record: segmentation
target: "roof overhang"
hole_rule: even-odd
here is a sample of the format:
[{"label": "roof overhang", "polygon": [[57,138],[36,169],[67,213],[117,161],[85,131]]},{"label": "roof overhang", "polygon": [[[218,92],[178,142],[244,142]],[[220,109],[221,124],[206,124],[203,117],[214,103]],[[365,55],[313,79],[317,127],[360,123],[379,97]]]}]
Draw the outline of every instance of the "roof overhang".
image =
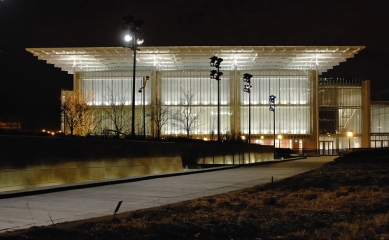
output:
[{"label": "roof overhang", "polygon": [[[319,74],[328,70],[352,57],[366,47],[362,46],[151,46],[149,47],[145,46],[139,47],[136,56],[136,66],[147,67],[155,66],[161,69],[181,69],[187,67],[197,68],[198,67],[209,67],[210,57],[215,56],[223,58],[222,68],[235,67],[239,69],[318,69]],[[133,66],[133,50],[122,47],[87,47],[83,48],[27,48],[26,50],[44,61],[72,74],[82,69],[105,70],[110,69],[129,68]]]}]

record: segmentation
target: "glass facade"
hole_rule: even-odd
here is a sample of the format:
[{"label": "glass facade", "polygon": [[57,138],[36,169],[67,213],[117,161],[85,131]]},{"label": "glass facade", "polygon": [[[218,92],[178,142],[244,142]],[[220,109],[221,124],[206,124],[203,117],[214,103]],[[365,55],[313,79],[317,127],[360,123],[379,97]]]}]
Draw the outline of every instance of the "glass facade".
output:
[{"label": "glass facade", "polygon": [[371,148],[389,147],[389,103],[387,102],[372,102],[371,107],[371,135],[372,133],[371,142]]},{"label": "glass facade", "polygon": [[[195,122],[190,126],[191,130],[191,134],[214,137],[212,135],[217,134],[218,98],[217,92],[218,90],[218,81],[209,78],[209,71],[199,69],[197,70],[167,71],[161,72],[161,98],[162,104],[170,109],[170,113],[173,114],[179,110],[186,110],[192,107],[192,116],[199,116]],[[224,134],[230,133],[230,83],[229,72],[226,70],[220,82],[220,131]],[[163,135],[182,135],[186,134],[185,127],[174,119],[170,119],[162,131]]]},{"label": "glass facade", "polygon": [[[275,128],[277,134],[287,134],[291,139],[295,135],[300,137],[311,134],[311,88],[310,71],[300,70],[245,70],[254,76],[251,80],[252,89],[250,94],[243,92],[242,70],[222,69],[223,73],[220,83],[220,128],[221,134],[248,134],[249,124],[248,114],[250,105],[251,127],[251,134],[259,139],[261,135],[272,135],[274,127],[274,112],[269,111],[269,95],[276,95]],[[148,84],[145,89],[145,99],[143,104],[142,94],[135,94],[136,118],[137,123],[143,119],[138,119],[142,112],[142,105],[144,104],[148,113],[151,103],[159,97],[163,106],[169,108],[170,119],[163,127],[161,134],[169,136],[186,135],[185,126],[180,125],[172,116],[179,110],[188,109],[188,93],[190,97],[191,116],[197,116],[195,123],[191,125],[190,133],[199,137],[213,138],[217,134],[218,100],[218,81],[209,78],[209,69],[193,69],[171,70],[158,71],[158,79],[151,79],[151,81],[158,81],[158,85]],[[89,104],[97,109],[96,113],[101,116],[101,125],[99,132],[111,128],[112,105],[122,105],[127,107],[124,114],[130,119],[130,109],[132,105],[132,87],[133,81],[132,72],[124,70],[89,71],[85,70],[80,75],[83,92],[92,94],[92,99]],[[143,77],[152,75],[153,69],[141,69],[136,73],[135,92],[142,86]],[[150,133],[151,125],[147,120],[147,132]],[[236,128],[231,127],[234,121],[238,123]],[[157,88],[152,91],[152,85]]]},{"label": "glass facade", "polygon": [[[361,143],[362,125],[362,81],[358,79],[338,79],[334,78],[328,79],[324,78],[319,80],[319,131],[321,135],[319,139],[320,143],[320,150],[323,154],[326,151],[332,152],[336,155],[338,150],[360,147]],[[354,136],[349,140],[346,135],[348,131],[352,131]]]},{"label": "glass facade", "polygon": [[[91,106],[109,106],[111,103],[128,105],[132,105],[132,94],[133,74],[129,71],[108,71],[89,71],[81,72],[82,86],[83,92],[92,94],[93,98],[90,103]],[[135,81],[135,92],[137,93],[139,88],[143,85],[143,77],[150,75],[151,71],[137,71]],[[149,105],[151,101],[151,88],[146,85],[145,92],[146,90],[145,99],[146,105]],[[142,105],[142,94],[135,94],[135,105]]]},{"label": "glass facade", "polygon": [[[315,128],[312,117],[318,110],[319,147],[322,152],[337,154],[337,150],[360,147],[362,132],[362,85],[360,80],[319,79],[317,91],[317,98],[318,108],[313,108],[315,91],[312,87],[315,71],[288,69],[232,69],[221,69],[223,73],[220,83],[220,134],[248,135],[250,127],[252,142],[263,144],[274,145],[274,133],[281,136],[275,140],[276,146],[286,148],[301,149],[306,147],[306,141],[310,141]],[[144,120],[146,134],[150,136],[154,134],[153,126],[148,115],[154,102],[160,101],[163,107],[168,109],[169,119],[163,126],[161,130],[161,136],[186,136],[188,128],[183,121],[177,120],[177,112],[185,112],[190,113],[186,120],[194,122],[189,126],[190,137],[197,138],[217,139],[218,126],[218,81],[210,78],[210,69],[206,68],[173,70],[150,68],[141,68],[136,72],[135,87],[135,110],[136,134],[141,134]],[[86,70],[78,74],[80,85],[84,93],[92,93],[92,99],[89,104],[96,109],[95,113],[100,119],[100,124],[96,129],[96,134],[104,134],[105,129],[112,129],[114,125],[112,118],[113,106],[122,106],[122,119],[128,119],[128,124],[131,118],[133,74],[130,70],[90,71]],[[378,131],[388,132],[389,125],[386,120],[389,116],[389,108],[378,105],[372,109],[372,131],[373,135]],[[250,95],[243,91],[245,83],[243,79],[243,73],[252,74]],[[380,135],[380,139],[373,137],[371,146],[388,146],[387,137]],[[269,111],[269,95],[276,95],[276,112]],[[142,94],[137,92],[143,84],[144,76],[151,76]],[[353,136],[350,140],[345,134],[349,130],[353,131]],[[147,116],[143,121],[143,106]],[[127,132],[131,130],[129,126],[124,126]]]},{"label": "glass facade", "polygon": [[[249,73],[255,76],[251,80],[252,89],[250,94],[243,92],[244,82],[240,80],[240,89],[242,89],[240,96],[241,114],[241,132],[248,135],[249,125],[249,104],[251,107],[250,112],[251,122],[251,134],[273,134],[274,128],[274,114],[275,116],[275,134],[311,134],[310,121],[310,100],[311,92],[309,72],[305,71],[291,70],[279,70],[277,71],[253,71]],[[269,110],[269,95],[276,95],[276,109],[274,113]]]}]

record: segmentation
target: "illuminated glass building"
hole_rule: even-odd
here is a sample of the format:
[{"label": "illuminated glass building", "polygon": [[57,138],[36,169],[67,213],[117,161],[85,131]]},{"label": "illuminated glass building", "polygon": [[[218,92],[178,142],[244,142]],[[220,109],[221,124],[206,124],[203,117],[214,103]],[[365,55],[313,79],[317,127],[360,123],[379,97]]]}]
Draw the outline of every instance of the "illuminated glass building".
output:
[{"label": "illuminated glass building", "polygon": [[385,147],[389,147],[389,102],[385,102],[381,101],[383,102],[372,102],[371,105],[371,147],[374,148]]},{"label": "illuminated glass building", "polygon": [[[193,113],[198,114],[199,118],[189,132],[193,138],[216,139],[218,132],[224,138],[231,136],[247,136],[250,128],[251,142],[286,148],[320,150],[320,154],[335,154],[336,149],[344,149],[351,147],[371,147],[371,130],[379,123],[369,118],[380,115],[379,108],[373,107],[370,115],[370,81],[319,78],[320,74],[357,54],[364,46],[171,46],[169,47],[140,47],[136,55],[135,92],[135,104],[137,132],[141,132],[143,115],[143,108],[148,113],[152,105],[160,101],[172,113],[184,106],[185,94],[190,94],[192,98]],[[123,103],[130,110],[132,106],[133,69],[134,65],[133,53],[131,49],[119,47],[99,47],[95,48],[31,48],[26,50],[39,58],[74,75],[74,89],[92,93],[93,97],[89,104],[100,111],[101,122],[96,130],[95,134],[101,134],[104,129],[111,129],[112,122],[105,111],[110,105]],[[218,81],[210,77],[210,71],[216,69],[210,66],[210,59],[213,55],[223,59],[221,63],[220,102],[218,100]],[[186,135],[185,129],[170,120],[162,129],[161,136],[177,136]],[[252,74],[250,94],[243,91],[245,83],[242,79],[245,73]],[[146,135],[155,137],[155,126],[147,120],[145,126]],[[269,111],[269,95],[276,96],[275,111]],[[142,93],[138,93],[145,76],[151,77]],[[352,142],[350,146],[346,131],[353,131]],[[220,112],[220,126],[217,125]],[[385,110],[385,118],[389,112]]]}]

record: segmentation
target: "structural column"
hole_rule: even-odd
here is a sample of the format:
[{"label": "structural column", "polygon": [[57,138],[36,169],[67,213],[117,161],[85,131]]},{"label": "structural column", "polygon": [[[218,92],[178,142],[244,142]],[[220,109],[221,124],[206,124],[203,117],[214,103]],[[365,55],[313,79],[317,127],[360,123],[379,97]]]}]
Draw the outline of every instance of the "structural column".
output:
[{"label": "structural column", "polygon": [[230,110],[232,113],[230,120],[231,130],[231,134],[238,134],[240,130],[240,107],[239,100],[240,102],[239,87],[240,89],[239,80],[239,73],[235,65],[235,69],[230,72],[230,105],[231,109]]},{"label": "structural column", "polygon": [[82,81],[81,72],[74,72],[73,77],[73,90],[76,91],[74,90],[79,90],[80,92],[80,94],[83,89],[82,86]]},{"label": "structural column", "polygon": [[371,114],[370,93],[370,80],[364,80],[362,83],[362,90],[361,88],[362,94],[362,127],[361,125],[362,133],[362,138],[361,147],[364,148],[370,148],[371,142]]},{"label": "structural column", "polygon": [[[151,70],[150,83],[151,88],[150,107],[150,111],[157,103],[158,105],[160,101],[161,103],[161,72],[159,71],[157,71],[157,67],[155,65],[152,71]],[[150,124],[151,130],[150,132],[153,137],[156,137],[156,130],[157,128],[154,121],[153,120]]]},{"label": "structural column", "polygon": [[310,102],[311,100],[310,106],[311,104],[311,138],[308,142],[308,144],[307,148],[310,149],[314,149],[318,150],[319,148],[319,111],[318,90],[318,74],[317,70],[312,70],[310,75],[311,83],[311,95]]}]

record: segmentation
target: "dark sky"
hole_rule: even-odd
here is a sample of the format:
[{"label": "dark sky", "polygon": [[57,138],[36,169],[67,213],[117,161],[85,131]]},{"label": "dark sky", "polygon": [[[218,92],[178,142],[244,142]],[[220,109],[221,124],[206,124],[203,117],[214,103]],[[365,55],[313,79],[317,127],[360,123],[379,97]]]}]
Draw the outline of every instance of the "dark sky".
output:
[{"label": "dark sky", "polygon": [[279,45],[283,46],[298,45],[326,46],[331,45],[362,45],[367,47],[359,54],[324,75],[329,76],[344,76],[368,79],[372,80],[373,98],[379,98],[379,90],[389,87],[387,78],[389,71],[389,51],[387,47],[389,40],[389,1],[385,0],[245,0],[236,1],[216,0],[147,0],[141,1],[123,0],[0,0],[0,49],[2,53],[0,60],[0,116],[10,115],[22,117],[31,128],[59,129],[60,104],[59,103],[60,89],[72,89],[72,76],[37,59],[24,50],[30,47],[114,47],[123,45],[120,37],[122,29],[122,17],[129,14],[146,21],[141,28],[141,35],[145,40],[144,45],[154,46],[175,45],[240,45]]}]

